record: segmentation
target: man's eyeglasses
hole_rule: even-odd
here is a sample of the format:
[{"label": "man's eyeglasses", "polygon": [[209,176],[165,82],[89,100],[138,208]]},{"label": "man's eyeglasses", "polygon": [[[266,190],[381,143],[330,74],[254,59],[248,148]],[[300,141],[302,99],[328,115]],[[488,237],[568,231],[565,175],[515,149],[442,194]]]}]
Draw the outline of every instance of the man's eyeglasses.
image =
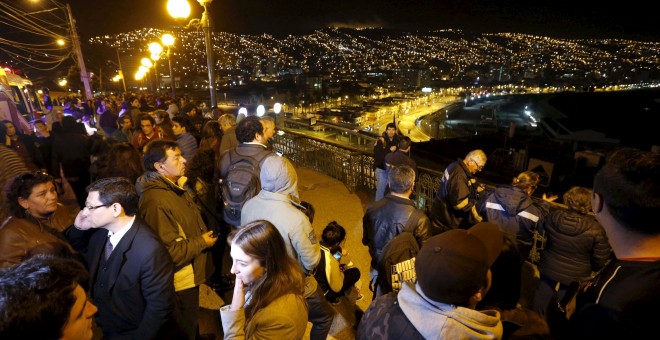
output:
[{"label": "man's eyeglasses", "polygon": [[94,206],[86,205],[85,204],[84,209],[86,209],[90,211],[103,207],[107,207],[113,204],[103,204],[101,205]]},{"label": "man's eyeglasses", "polygon": [[476,165],[478,170],[481,171],[482,171],[485,165],[479,165],[475,160],[471,159],[472,162]]}]

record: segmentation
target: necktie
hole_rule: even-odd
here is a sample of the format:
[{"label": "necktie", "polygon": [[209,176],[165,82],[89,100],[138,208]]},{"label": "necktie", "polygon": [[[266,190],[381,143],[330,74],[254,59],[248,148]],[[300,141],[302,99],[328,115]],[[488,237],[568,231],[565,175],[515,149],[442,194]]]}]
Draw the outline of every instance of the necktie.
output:
[{"label": "necktie", "polygon": [[111,242],[110,241],[110,237],[108,237],[106,241],[104,252],[104,256],[106,260],[108,259],[113,250],[113,246]]}]

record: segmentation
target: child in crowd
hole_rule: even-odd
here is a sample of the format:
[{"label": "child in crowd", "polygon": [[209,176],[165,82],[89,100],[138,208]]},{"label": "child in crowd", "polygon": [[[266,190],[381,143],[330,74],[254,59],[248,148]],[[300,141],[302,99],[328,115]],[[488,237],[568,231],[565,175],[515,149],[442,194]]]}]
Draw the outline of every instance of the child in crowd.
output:
[{"label": "child in crowd", "polygon": [[[352,263],[347,258],[348,253],[341,248],[345,241],[346,233],[345,229],[335,221],[332,221],[324,228],[320,245],[322,256],[315,273],[315,277],[325,296],[328,301],[333,304],[339,303],[339,298],[344,295],[350,292],[352,287],[357,283],[360,277],[360,272],[358,268],[353,267]],[[362,298],[357,287],[357,301]]]}]

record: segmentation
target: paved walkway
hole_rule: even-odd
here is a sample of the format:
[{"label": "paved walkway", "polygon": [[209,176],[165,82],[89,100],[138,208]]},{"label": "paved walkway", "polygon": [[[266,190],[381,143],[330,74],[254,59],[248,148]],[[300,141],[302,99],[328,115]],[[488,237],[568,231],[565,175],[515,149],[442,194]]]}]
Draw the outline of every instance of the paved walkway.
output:
[{"label": "paved walkway", "polygon": [[[299,192],[302,200],[311,203],[315,209],[315,215],[313,225],[315,232],[319,238],[324,227],[331,221],[335,221],[344,227],[347,232],[346,247],[355,266],[360,269],[362,277],[360,281],[363,299],[354,304],[345,297],[341,298],[341,303],[334,307],[337,313],[330,334],[330,339],[336,339],[347,340],[355,338],[356,313],[359,315],[370,305],[372,293],[368,290],[370,257],[367,248],[361,244],[362,232],[362,217],[367,205],[371,203],[374,193],[351,193],[341,181],[304,167],[296,167],[299,179]],[[215,334],[217,339],[223,338],[217,309],[227,301],[231,301],[231,291],[226,293],[219,297],[204,285],[200,293],[200,334]],[[307,339],[312,324],[308,324]]]}]

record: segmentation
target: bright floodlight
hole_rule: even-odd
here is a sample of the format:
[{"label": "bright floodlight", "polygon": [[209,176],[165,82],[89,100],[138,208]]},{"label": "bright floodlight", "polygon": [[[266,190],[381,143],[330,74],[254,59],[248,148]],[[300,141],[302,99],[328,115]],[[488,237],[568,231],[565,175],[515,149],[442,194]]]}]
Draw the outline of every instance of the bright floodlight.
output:
[{"label": "bright floodlight", "polygon": [[148,49],[149,51],[152,55],[156,54],[160,55],[163,51],[163,47],[158,43],[157,42],[153,42],[148,45]]},{"label": "bright floodlight", "polygon": [[161,42],[166,46],[171,46],[174,44],[175,38],[170,34],[165,33],[161,38]]},{"label": "bright floodlight", "polygon": [[279,114],[281,112],[282,106],[280,103],[275,103],[273,109],[273,110],[275,114]]},{"label": "bright floodlight", "polygon": [[248,113],[246,108],[245,107],[241,107],[238,111],[239,116],[240,114],[244,114],[242,115],[247,116],[247,112]]},{"label": "bright floodlight", "polygon": [[160,59],[160,54],[152,54],[150,57],[151,60],[156,61]]},{"label": "bright floodlight", "polygon": [[187,0],[169,0],[167,4],[167,8],[169,13],[174,19],[182,18],[184,19],[190,16],[191,9],[190,5]]},{"label": "bright floodlight", "polygon": [[146,57],[141,59],[141,63],[144,67],[149,68],[151,68],[153,65],[152,61],[148,58],[147,59]]},{"label": "bright floodlight", "polygon": [[259,105],[257,108],[256,113],[257,111],[257,116],[261,117],[263,116],[265,112],[265,108],[264,105]]}]

